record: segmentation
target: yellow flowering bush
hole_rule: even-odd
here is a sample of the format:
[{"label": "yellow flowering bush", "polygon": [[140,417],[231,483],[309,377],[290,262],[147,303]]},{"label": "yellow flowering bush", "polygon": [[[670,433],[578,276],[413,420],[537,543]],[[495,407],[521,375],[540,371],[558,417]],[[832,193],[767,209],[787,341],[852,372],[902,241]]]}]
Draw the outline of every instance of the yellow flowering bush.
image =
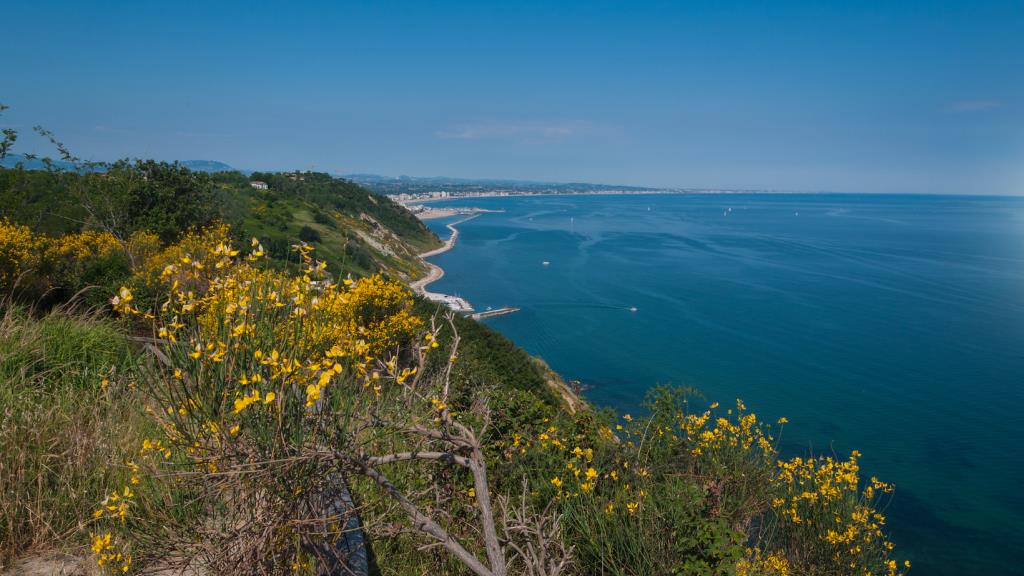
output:
[{"label": "yellow flowering bush", "polygon": [[168,285],[178,282],[178,286],[191,290],[195,293],[206,289],[206,285],[196,283],[205,281],[206,276],[200,273],[213,267],[222,259],[223,253],[217,251],[217,247],[229,239],[229,227],[224,224],[215,224],[209,227],[190,230],[183,234],[179,242],[161,248],[157,237],[151,234],[137,239],[136,244],[141,248],[140,255],[134,263],[132,278],[129,286],[139,299],[149,304],[155,304],[159,298],[164,297]]},{"label": "yellow flowering bush", "polygon": [[121,281],[130,274],[133,261],[140,261],[156,249],[154,235],[138,231],[123,242],[108,231],[86,230],[57,237],[35,234],[28,227],[1,220],[0,225],[0,290],[8,291],[18,284],[18,296],[32,302],[54,289],[62,290],[62,294],[54,295],[57,299],[69,297],[84,288],[95,286],[106,288],[115,282]]},{"label": "yellow flowering bush", "polygon": [[[510,475],[526,472],[533,475],[532,487],[540,502],[552,500],[558,504],[564,516],[568,540],[573,543],[579,564],[608,573],[637,574],[730,574],[743,552],[741,532],[734,528],[727,509],[734,505],[710,471],[694,467],[694,447],[682,426],[686,416],[681,395],[668,387],[654,390],[648,403],[649,415],[606,420],[586,411],[571,419],[557,417],[543,420],[534,430],[518,429],[500,443],[503,458],[509,462]],[[755,422],[747,417],[746,424],[722,423],[720,433],[722,446],[729,446],[734,439],[737,451],[757,446],[756,440],[745,442],[746,438],[756,438]],[[714,452],[706,442],[706,452]]]},{"label": "yellow flowering bush", "polygon": [[[383,396],[406,387],[417,372],[405,350],[420,350],[417,336],[424,324],[410,313],[411,295],[402,285],[375,277],[335,283],[325,276],[323,263],[315,260],[308,244],[294,246],[302,267],[297,275],[268,268],[260,241],[254,239],[245,254],[228,241],[226,227],[212,228],[185,237],[180,245],[156,253],[145,265],[145,280],[163,288],[151,310],[137,300],[131,288],[123,287],[110,302],[118,313],[136,319],[151,319],[159,361],[145,391],[152,397],[152,412],[164,432],[162,437],[146,439],[142,448],[151,474],[158,476],[172,470],[189,475],[202,498],[221,512],[200,531],[221,545],[207,551],[206,561],[216,568],[227,553],[232,562],[251,562],[268,571],[305,562],[302,541],[336,538],[345,521],[313,522],[309,519],[329,488],[323,481],[347,465],[332,453],[370,440],[375,433],[369,422],[380,409]],[[122,507],[131,488],[127,487],[99,509],[102,517],[130,514],[130,506]]]},{"label": "yellow flowering bush", "polygon": [[61,260],[80,261],[92,257],[105,254],[109,252],[122,249],[121,242],[109,232],[92,230],[88,230],[77,233],[65,235],[49,241],[48,252],[49,257]]},{"label": "yellow flowering bush", "polygon": [[861,482],[858,452],[843,461],[827,458],[779,459],[775,434],[787,422],[784,417],[770,427],[738,400],[728,409],[713,403],[706,410],[692,411],[690,403],[691,390],[666,387],[653,388],[646,403],[649,413],[639,418],[628,415],[605,421],[586,415],[542,419],[533,430],[520,427],[498,442],[501,458],[508,463],[509,475],[534,470],[531,485],[540,502],[550,499],[559,504],[581,564],[616,573],[646,573],[759,576],[867,574],[895,576],[906,569],[889,556],[894,546],[885,537],[879,499],[891,492],[893,487],[874,478]]},{"label": "yellow flowering bush", "polygon": [[688,453],[688,470],[702,481],[718,513],[724,517],[737,529],[744,529],[751,519],[768,508],[768,497],[765,488],[771,484],[773,469],[777,454],[770,428],[758,419],[757,415],[748,411],[742,400],[737,400],[734,408],[726,410],[724,414],[714,415],[720,406],[716,403],[700,414],[681,414],[678,419],[678,427],[685,449]]},{"label": "yellow flowering bush", "polygon": [[771,501],[775,519],[769,536],[763,544],[766,548],[777,547],[772,554],[785,556],[796,573],[876,575],[897,576],[909,563],[900,566],[890,555],[894,545],[884,535],[885,516],[879,511],[880,499],[893,492],[893,486],[873,477],[864,483],[860,477],[859,452],[853,451],[847,460],[838,460],[832,457],[795,458],[778,462],[777,483],[780,493]]},{"label": "yellow flowering bush", "polygon": [[23,273],[38,267],[41,261],[40,239],[34,235],[28,227],[11,223],[3,218],[0,222],[0,289],[9,290]]}]

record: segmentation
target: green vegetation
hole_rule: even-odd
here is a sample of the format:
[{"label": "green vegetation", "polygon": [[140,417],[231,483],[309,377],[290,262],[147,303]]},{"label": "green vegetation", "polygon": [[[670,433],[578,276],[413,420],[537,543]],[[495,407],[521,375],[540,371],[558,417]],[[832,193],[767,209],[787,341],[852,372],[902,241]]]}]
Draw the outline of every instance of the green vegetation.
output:
[{"label": "green vegetation", "polygon": [[105,172],[79,172],[38,170],[0,169],[0,209],[10,221],[27,225],[37,232],[58,236],[91,227],[107,230],[119,237],[126,237],[133,232],[144,230],[155,233],[165,242],[174,241],[185,229],[207,225],[220,216],[214,194],[213,182],[208,175],[192,172],[178,165],[152,161],[120,161],[105,167]]},{"label": "green vegetation", "polygon": [[[538,400],[552,405],[556,404],[557,395],[548,384],[548,380],[554,376],[539,362],[494,329],[466,317],[456,316],[452,320],[454,328],[460,336],[459,351],[460,362],[454,368],[452,374],[452,384],[459,391],[471,392],[476,389],[495,389],[503,392],[524,391],[536,395]],[[427,319],[438,313],[438,304],[422,299],[417,301],[414,310],[417,316]],[[439,336],[438,341],[443,351],[450,351],[453,333],[445,331]],[[432,361],[443,363],[443,358],[439,355]],[[429,368],[438,368],[432,363]]]},{"label": "green vegetation", "polygon": [[[272,257],[283,260],[289,257],[291,245],[300,240],[313,243],[328,262],[332,273],[364,275],[383,271],[406,278],[421,275],[424,270],[415,255],[440,244],[437,238],[413,215],[387,197],[375,195],[357,185],[321,173],[254,174],[247,178],[238,173],[213,174],[223,205],[221,219],[232,226],[239,238],[259,237]],[[253,189],[249,181],[265,181],[270,187],[265,190]]]},{"label": "green vegetation", "polygon": [[22,551],[68,541],[81,541],[81,528],[113,484],[130,483],[131,472],[123,463],[138,451],[138,440],[152,426],[137,403],[125,401],[134,382],[134,353],[125,336],[110,320],[57,310],[37,319],[24,309],[0,302],[0,449],[0,567]]},{"label": "green vegetation", "polygon": [[[382,271],[406,279],[420,275],[423,267],[415,255],[440,243],[435,236],[412,215],[386,197],[375,195],[356,185],[319,173],[295,173],[287,175],[260,174],[250,179],[236,172],[211,174],[192,172],[177,164],[148,161],[120,161],[103,168],[104,172],[0,169],[0,212],[10,223],[28,226],[35,234],[57,237],[85,230],[100,230],[124,240],[139,232],[155,233],[163,244],[176,241],[185,231],[208,226],[217,220],[229,223],[238,242],[259,236],[272,257],[284,261],[290,257],[290,246],[299,240],[314,243],[329,262],[332,274],[362,276]],[[272,184],[268,190],[256,190],[248,183],[259,178]]]}]

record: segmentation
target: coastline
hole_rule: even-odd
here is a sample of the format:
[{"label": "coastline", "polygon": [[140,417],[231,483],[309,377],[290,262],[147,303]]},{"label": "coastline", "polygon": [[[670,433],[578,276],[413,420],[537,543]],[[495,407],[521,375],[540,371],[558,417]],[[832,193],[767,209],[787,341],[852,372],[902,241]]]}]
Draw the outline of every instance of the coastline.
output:
[{"label": "coastline", "polygon": [[[516,197],[539,197],[562,196],[613,196],[678,195],[714,193],[728,194],[732,192],[697,192],[670,190],[628,191],[616,191],[559,192],[519,193],[495,192],[489,192],[473,193],[455,196],[422,198],[399,201],[404,205],[412,205],[477,198]],[[429,219],[443,217],[450,214],[444,214],[436,216],[428,216],[421,219]],[[444,208],[433,208],[438,211],[449,210]]]},{"label": "coastline", "polygon": [[420,259],[428,269],[427,275],[409,284],[413,292],[429,300],[441,303],[458,312],[473,312],[473,307],[461,297],[428,291],[426,287],[444,276],[444,270],[439,266],[426,260],[427,258],[447,252],[453,248],[460,232],[454,225],[460,224],[479,216],[478,213],[445,225],[452,233],[445,241],[441,247],[419,254]]}]

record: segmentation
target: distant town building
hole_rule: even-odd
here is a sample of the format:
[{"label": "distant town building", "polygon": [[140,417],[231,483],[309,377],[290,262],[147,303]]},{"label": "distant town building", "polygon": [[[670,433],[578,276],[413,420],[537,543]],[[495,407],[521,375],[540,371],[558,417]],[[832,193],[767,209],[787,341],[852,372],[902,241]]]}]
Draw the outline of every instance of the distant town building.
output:
[{"label": "distant town building", "polygon": [[269,188],[269,186],[266,182],[260,181],[254,181],[250,182],[250,184],[253,188],[261,190],[265,190]]}]

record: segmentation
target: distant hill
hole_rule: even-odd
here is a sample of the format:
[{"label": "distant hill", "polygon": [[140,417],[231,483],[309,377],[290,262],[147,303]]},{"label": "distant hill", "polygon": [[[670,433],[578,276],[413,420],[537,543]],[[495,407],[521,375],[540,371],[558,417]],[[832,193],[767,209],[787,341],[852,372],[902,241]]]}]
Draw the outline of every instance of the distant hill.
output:
[{"label": "distant hill", "polygon": [[226,163],[212,160],[183,160],[178,163],[193,171],[211,173],[227,172],[238,171],[234,168]]},{"label": "distant hill", "polygon": [[[195,172],[215,173],[237,171],[231,166],[222,162],[211,160],[184,160],[177,163]],[[39,170],[47,168],[45,162],[40,158],[27,159],[23,154],[9,154],[4,158],[0,160],[0,167],[7,168],[15,168],[20,162],[25,170]],[[76,167],[73,163],[60,160],[52,160],[53,166],[58,169],[75,171]],[[104,172],[105,168],[99,167],[93,171]]]}]

